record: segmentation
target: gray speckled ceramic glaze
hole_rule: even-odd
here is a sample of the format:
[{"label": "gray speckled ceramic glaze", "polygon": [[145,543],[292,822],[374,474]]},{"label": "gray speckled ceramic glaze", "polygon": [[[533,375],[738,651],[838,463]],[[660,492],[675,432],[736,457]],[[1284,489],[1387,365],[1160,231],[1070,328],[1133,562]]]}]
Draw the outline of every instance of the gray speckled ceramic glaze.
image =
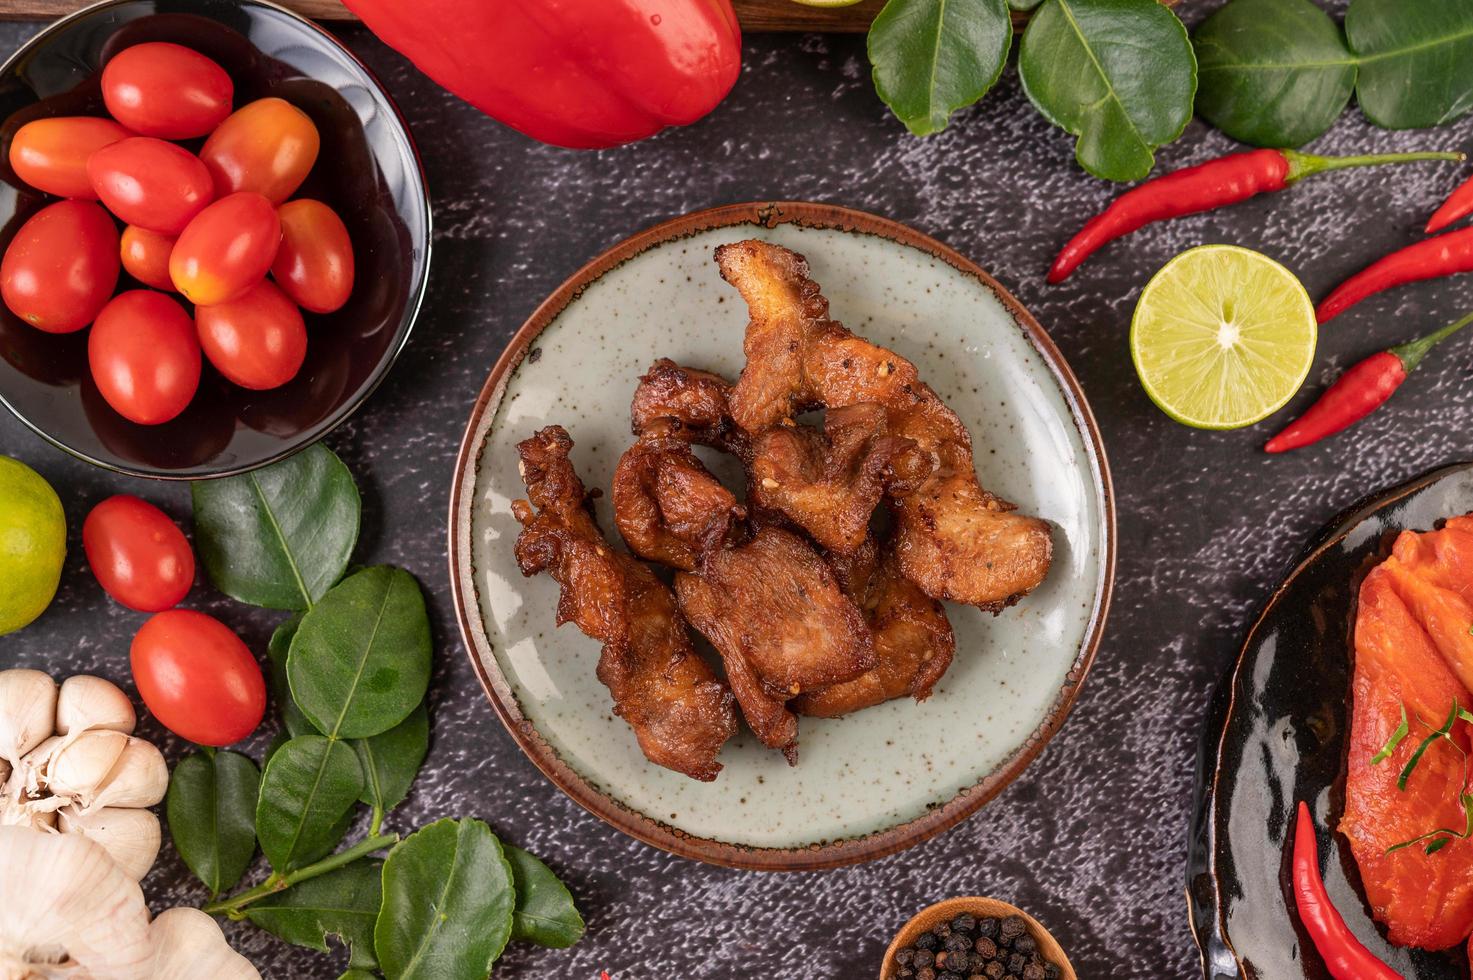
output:
[{"label": "gray speckled ceramic glaze", "polygon": [[[913,821],[969,790],[1009,762],[1045,726],[1090,631],[1108,581],[1108,509],[1102,480],[1071,402],[1028,334],[986,284],[919,249],[868,233],[783,225],[717,228],[654,246],[596,279],[548,324],[510,375],[469,482],[471,578],[491,655],[524,716],[565,764],[599,792],[675,832],[749,848],[804,848],[878,833]],[[838,720],[802,719],[799,763],[791,768],[744,730],[720,755],[725,768],[715,783],[703,784],[647,763],[594,673],[600,646],[572,627],[554,628],[558,586],[550,577],[522,578],[511,549],[518,530],[509,505],[523,493],[514,445],[548,423],[563,424],[575,439],[574,462],[588,486],[607,489],[618,458],[631,441],[628,408],[638,377],[661,355],[734,378],[741,368],[746,309],[738,295],[720,279],[711,254],[718,244],[756,236],[803,252],[832,304],[832,315],[855,331],[908,357],[971,429],[982,484],[1055,524],[1056,561],[1042,588],[996,618],[966,607],[948,607],[959,640],[956,662],[925,704],[897,700]],[[613,528],[606,495],[597,506],[602,527]]]}]

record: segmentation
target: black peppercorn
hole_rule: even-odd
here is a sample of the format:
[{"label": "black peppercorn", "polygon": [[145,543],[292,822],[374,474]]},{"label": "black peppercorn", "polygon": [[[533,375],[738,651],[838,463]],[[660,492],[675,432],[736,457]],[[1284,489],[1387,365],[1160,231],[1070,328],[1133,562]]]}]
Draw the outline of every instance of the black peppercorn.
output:
[{"label": "black peppercorn", "polygon": [[1022,980],[1045,980],[1045,970],[1041,963],[1034,962],[1028,964],[1025,968],[1022,975]]},{"label": "black peppercorn", "polygon": [[932,927],[931,932],[939,938],[944,939],[951,935],[952,930],[950,923],[942,921]]},{"label": "black peppercorn", "polygon": [[989,917],[980,920],[978,924],[978,934],[983,937],[990,938],[997,938],[1000,931],[1000,923],[998,919]]},{"label": "black peppercorn", "polygon": [[934,934],[927,932],[919,936],[915,941],[914,945],[917,950],[933,951],[939,947],[940,941]]},{"label": "black peppercorn", "polygon": [[1022,935],[1027,931],[1026,924],[1023,919],[1017,916],[1009,916],[1002,921],[1000,928],[1000,933],[1003,938],[1010,940]]},{"label": "black peppercorn", "polygon": [[915,952],[913,948],[907,947],[897,952],[896,957],[896,962],[898,966],[907,967],[912,965]]},{"label": "black peppercorn", "polygon": [[897,980],[913,980],[915,974],[914,970],[909,967],[900,967],[896,973]]},{"label": "black peppercorn", "polygon": [[940,974],[938,974],[937,980],[964,980],[962,975],[948,971]]},{"label": "black peppercorn", "polygon": [[975,917],[967,913],[962,913],[954,918],[951,923],[952,929],[956,931],[970,932],[976,929],[977,921]]},{"label": "black peppercorn", "polygon": [[929,966],[917,968],[916,975],[916,980],[936,980],[936,971]]},{"label": "black peppercorn", "polygon": [[945,939],[945,947],[948,951],[959,952],[970,950],[973,942],[968,936],[955,932]]},{"label": "black peppercorn", "polygon": [[930,950],[922,949],[916,951],[913,961],[913,965],[918,968],[933,966],[935,959],[934,955]]},{"label": "black peppercorn", "polygon": [[1012,949],[1025,955],[1029,955],[1035,952],[1037,948],[1037,944],[1033,937],[1026,934],[1018,936],[1014,941]]},{"label": "black peppercorn", "polygon": [[1061,971],[1059,967],[1052,963],[1045,963],[1045,980],[1058,980],[1061,975]]},{"label": "black peppercorn", "polygon": [[999,980],[1003,975],[1005,971],[1005,966],[1000,962],[995,960],[987,964],[984,973],[992,980]]},{"label": "black peppercorn", "polygon": [[994,959],[997,955],[998,949],[996,942],[992,939],[984,936],[977,939],[974,944],[975,951],[986,960]]},{"label": "black peppercorn", "polygon": [[1009,958],[1007,964],[1008,971],[1013,974],[1018,975],[1023,972],[1027,964],[1027,959],[1020,954],[1014,953]]}]

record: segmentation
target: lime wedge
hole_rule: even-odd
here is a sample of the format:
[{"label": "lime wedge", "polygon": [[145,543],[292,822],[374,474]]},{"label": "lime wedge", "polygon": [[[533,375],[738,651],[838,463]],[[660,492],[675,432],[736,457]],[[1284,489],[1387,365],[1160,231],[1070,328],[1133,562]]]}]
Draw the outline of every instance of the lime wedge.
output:
[{"label": "lime wedge", "polygon": [[1131,349],[1136,370],[1148,396],[1173,420],[1198,429],[1232,429],[1254,424],[1283,407],[1304,382],[1314,359],[1318,326],[1310,297],[1298,279],[1281,264],[1257,252],[1236,246],[1206,245],[1182,252],[1156,273],[1141,294],[1132,320]]}]

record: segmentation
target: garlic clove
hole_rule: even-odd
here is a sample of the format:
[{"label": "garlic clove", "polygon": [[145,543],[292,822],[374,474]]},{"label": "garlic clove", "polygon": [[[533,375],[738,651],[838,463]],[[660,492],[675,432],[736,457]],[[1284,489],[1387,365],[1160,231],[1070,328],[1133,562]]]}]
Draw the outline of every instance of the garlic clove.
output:
[{"label": "garlic clove", "polygon": [[116,763],[99,784],[87,805],[89,809],[111,806],[116,807],[137,808],[153,806],[162,801],[167,791],[169,779],[168,766],[160,750],[150,742],[140,738],[124,736],[127,742]]},{"label": "garlic clove", "polygon": [[61,743],[42,746],[50,753],[39,766],[32,764],[32,769],[40,769],[39,788],[66,802],[75,801],[88,805],[96,798],[104,783],[114,771],[132,738],[126,735],[108,730],[94,730],[57,737]]},{"label": "garlic clove", "polygon": [[107,729],[131,735],[136,726],[136,712],[128,696],[114,684],[102,678],[90,675],[75,675],[66,679],[60,687],[56,703],[55,732],[61,735],[88,729]]},{"label": "garlic clove", "polygon": [[219,926],[212,917],[196,908],[178,907],[162,912],[148,929],[155,949],[151,975],[152,980],[197,980],[201,977],[208,977],[212,980],[261,980],[259,972],[246,959],[230,947]]},{"label": "garlic clove", "polygon": [[48,834],[27,827],[0,827],[0,975],[25,977],[88,976],[95,980],[148,980],[155,955],[142,890],[114,863],[103,847],[78,834]]},{"label": "garlic clove", "polygon": [[26,669],[0,670],[0,758],[14,765],[53,733],[58,693],[56,684],[50,676],[41,671]]},{"label": "garlic clove", "polygon": [[27,800],[36,798],[45,794],[45,773],[47,764],[53,756],[66,743],[62,736],[52,736],[39,744],[20,760],[16,767],[8,784],[15,800]]},{"label": "garlic clove", "polygon": [[159,819],[150,810],[115,807],[103,807],[86,813],[75,806],[68,806],[57,812],[59,830],[63,833],[81,834],[101,845],[124,872],[135,881],[141,880],[153,866],[161,846],[161,831]]}]

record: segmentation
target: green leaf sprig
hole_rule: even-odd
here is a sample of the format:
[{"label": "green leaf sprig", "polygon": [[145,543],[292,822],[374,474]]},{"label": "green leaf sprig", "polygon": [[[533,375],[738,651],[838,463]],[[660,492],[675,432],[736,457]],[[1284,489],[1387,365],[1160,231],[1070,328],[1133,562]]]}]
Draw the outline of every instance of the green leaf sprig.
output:
[{"label": "green leaf sprig", "polygon": [[915,135],[927,135],[945,129],[954,111],[977,102],[996,84],[1006,60],[1013,36],[1009,9],[1035,10],[1019,45],[1019,73],[1027,97],[1049,121],[1077,137],[1076,156],[1082,166],[1096,176],[1115,181],[1137,180],[1150,173],[1155,149],[1178,138],[1191,118],[1198,69],[1188,33],[1174,12],[1153,0],[924,0],[889,0],[870,28],[868,47],[877,94]]},{"label": "green leaf sprig", "polygon": [[[1444,740],[1460,755],[1462,762],[1462,774],[1458,799],[1465,815],[1465,825],[1462,831],[1439,828],[1390,846],[1384,853],[1388,854],[1419,844],[1424,844],[1424,854],[1432,855],[1454,841],[1473,837],[1473,795],[1467,792],[1469,756],[1452,735],[1458,721],[1473,724],[1473,715],[1454,698],[1447,719],[1420,742],[1398,775],[1397,789],[1404,792],[1413,773],[1430,747]],[[1405,704],[1402,702],[1400,722],[1386,743],[1370,760],[1371,765],[1378,765],[1387,760],[1411,731]],[[1427,727],[1432,727],[1419,717],[1417,721]]]},{"label": "green leaf sprig", "polygon": [[1374,124],[1389,129],[1425,128],[1451,122],[1473,108],[1473,0],[1351,0],[1343,27],[1311,0],[1232,0],[1200,24],[1193,37],[1200,75],[1196,109],[1205,119],[1231,137],[1257,146],[1297,148],[1323,134],[1345,110],[1353,93],[1366,117]]},{"label": "green leaf sprig", "polygon": [[[403,570],[378,565],[347,572],[360,521],[361,501],[345,465],[320,444],[260,472],[194,486],[196,537],[206,570],[220,590],[254,605],[301,611],[277,627],[268,648],[272,692],[285,730],[268,751],[262,768],[240,753],[206,749],[179,762],[172,775],[166,804],[172,838],[186,864],[211,892],[205,912],[249,921],[286,941],[325,952],[332,938],[350,949],[348,978],[483,979],[510,940],[562,948],[580,939],[585,926],[569,892],[544,863],[523,851],[502,844],[486,824],[474,819],[442,820],[405,837],[383,831],[384,818],[406,798],[429,748],[429,723],[425,700],[433,657],[428,613],[418,583]],[[222,899],[244,876],[259,846],[272,870],[262,882]],[[361,803],[370,812],[367,836],[344,845]]]}]

